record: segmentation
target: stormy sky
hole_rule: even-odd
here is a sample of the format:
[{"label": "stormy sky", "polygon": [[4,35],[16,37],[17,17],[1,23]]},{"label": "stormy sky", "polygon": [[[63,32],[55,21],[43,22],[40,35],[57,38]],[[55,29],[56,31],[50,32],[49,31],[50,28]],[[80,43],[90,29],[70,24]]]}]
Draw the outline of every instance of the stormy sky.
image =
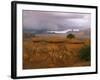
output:
[{"label": "stormy sky", "polygon": [[90,26],[91,22],[90,24],[91,20],[91,14],[87,13],[79,13],[63,12],[57,12],[47,11],[49,12],[45,11],[41,11],[27,10],[23,10],[22,17],[23,29],[27,29],[42,30],[51,30],[49,31],[54,30],[59,30],[74,29],[72,28],[79,29],[85,29],[90,27],[91,25]]}]

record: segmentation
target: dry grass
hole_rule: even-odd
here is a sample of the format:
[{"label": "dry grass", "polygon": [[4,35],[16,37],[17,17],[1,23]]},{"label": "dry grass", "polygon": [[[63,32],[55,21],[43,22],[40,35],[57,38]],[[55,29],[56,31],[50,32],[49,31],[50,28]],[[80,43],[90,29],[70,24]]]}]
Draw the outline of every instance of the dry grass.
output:
[{"label": "dry grass", "polygon": [[79,59],[79,50],[85,45],[90,43],[90,40],[88,39],[82,40],[82,41],[77,39],[73,39],[71,40],[61,37],[52,36],[48,37],[36,36],[37,37],[33,37],[26,40],[24,38],[23,45],[23,69],[27,69],[42,68],[47,68],[62,67],[67,67],[82,66],[89,66],[90,64],[90,62],[83,61]]}]

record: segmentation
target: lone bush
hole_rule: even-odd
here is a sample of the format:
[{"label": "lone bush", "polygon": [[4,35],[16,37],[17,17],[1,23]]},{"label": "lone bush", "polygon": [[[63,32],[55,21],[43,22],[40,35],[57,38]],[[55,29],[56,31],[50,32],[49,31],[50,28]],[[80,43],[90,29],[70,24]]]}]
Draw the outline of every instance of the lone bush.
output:
[{"label": "lone bush", "polygon": [[86,45],[86,46],[80,49],[80,59],[87,61],[90,61],[90,57],[91,59],[90,55],[91,57],[90,50],[90,45]]},{"label": "lone bush", "polygon": [[67,37],[68,38],[70,39],[75,38],[75,35],[73,34],[68,34]]}]

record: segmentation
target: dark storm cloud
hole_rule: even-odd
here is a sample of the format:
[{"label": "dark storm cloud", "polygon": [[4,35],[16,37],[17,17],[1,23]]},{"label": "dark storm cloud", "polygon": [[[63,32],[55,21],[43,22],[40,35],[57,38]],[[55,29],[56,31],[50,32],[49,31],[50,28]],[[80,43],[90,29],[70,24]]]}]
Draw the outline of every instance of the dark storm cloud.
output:
[{"label": "dark storm cloud", "polygon": [[86,14],[85,12],[85,14],[79,13],[69,13],[65,12],[67,13],[59,12],[53,12],[39,11],[33,11],[23,10],[23,25],[24,29],[32,29],[43,30],[41,29],[50,30],[64,30],[70,28],[78,28],[83,29],[88,27],[89,29],[90,25],[90,16],[91,18],[90,14]]}]

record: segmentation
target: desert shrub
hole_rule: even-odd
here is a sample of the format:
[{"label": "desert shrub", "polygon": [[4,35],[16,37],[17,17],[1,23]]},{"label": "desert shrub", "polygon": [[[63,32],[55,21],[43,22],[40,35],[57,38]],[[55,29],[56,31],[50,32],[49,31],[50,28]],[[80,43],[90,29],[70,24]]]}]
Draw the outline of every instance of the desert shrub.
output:
[{"label": "desert shrub", "polygon": [[80,49],[80,59],[87,61],[90,61],[90,55],[91,57],[90,52],[90,45],[88,45],[84,46],[84,47]]},{"label": "desert shrub", "polygon": [[68,34],[67,37],[68,38],[70,39],[75,38],[75,35],[73,34]]}]

